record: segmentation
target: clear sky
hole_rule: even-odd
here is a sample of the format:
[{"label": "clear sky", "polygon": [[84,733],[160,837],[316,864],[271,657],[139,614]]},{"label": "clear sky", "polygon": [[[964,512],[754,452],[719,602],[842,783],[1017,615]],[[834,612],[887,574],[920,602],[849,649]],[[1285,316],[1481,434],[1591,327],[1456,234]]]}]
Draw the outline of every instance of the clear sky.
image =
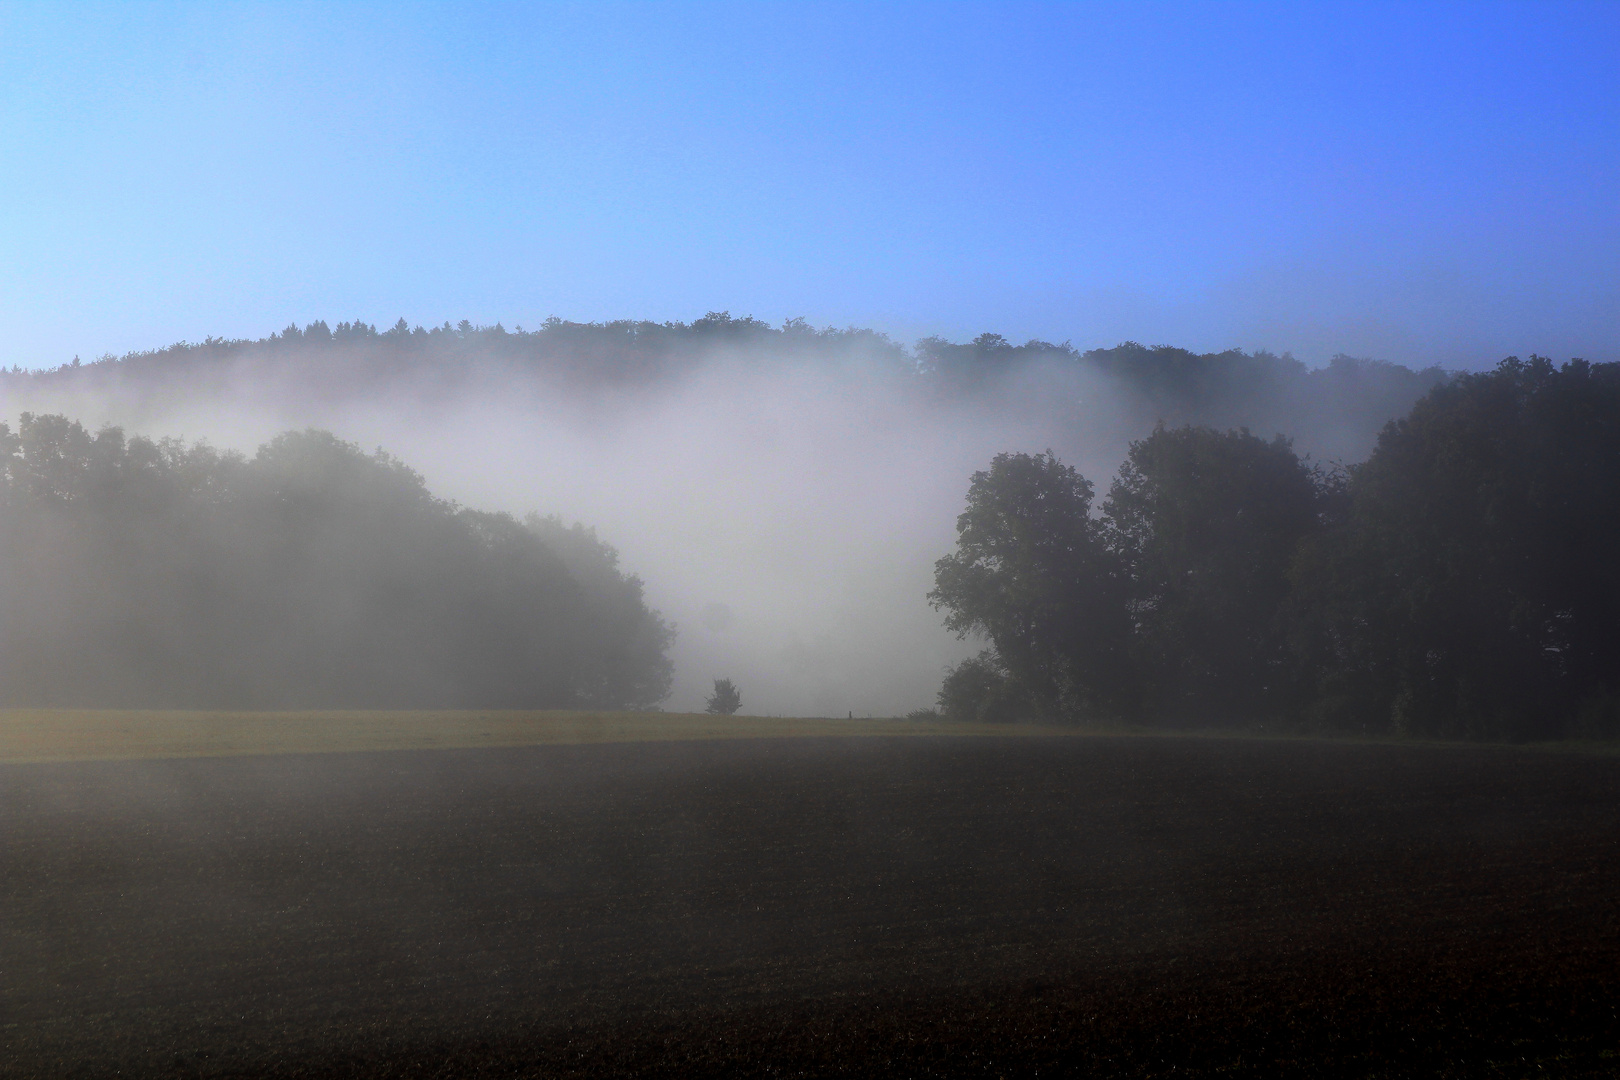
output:
[{"label": "clear sky", "polygon": [[296,319],[535,324],[546,317],[692,319],[709,310],[963,338],[985,331],[1098,346],[1129,339],[1201,349],[1272,348],[1317,363],[1336,353],[1477,368],[1509,353],[1620,358],[1620,4],[1424,5],[848,4],[408,6],[390,5],[6,6],[0,17],[0,362],[37,366],[212,336],[261,336]]}]

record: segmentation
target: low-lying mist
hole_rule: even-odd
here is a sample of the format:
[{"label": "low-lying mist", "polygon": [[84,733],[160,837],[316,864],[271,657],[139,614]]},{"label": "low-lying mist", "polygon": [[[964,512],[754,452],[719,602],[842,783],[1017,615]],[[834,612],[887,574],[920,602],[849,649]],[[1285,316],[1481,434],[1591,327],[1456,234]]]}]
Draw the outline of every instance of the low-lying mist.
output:
[{"label": "low-lying mist", "polygon": [[[1147,435],[1156,421],[1254,425],[1264,434],[1284,433],[1320,459],[1363,455],[1381,423],[1403,411],[1439,375],[1344,361],[1340,376],[1390,376],[1348,408],[1325,382],[1310,393],[1251,395],[1235,384],[1212,396],[1205,387],[1217,366],[1154,369],[1162,387],[1133,376],[1144,368],[1083,362],[1097,356],[1049,346],[1015,348],[981,338],[977,356],[1006,362],[950,369],[959,346],[924,342],[914,354],[866,347],[823,348],[811,355],[767,334],[691,349],[650,377],[595,382],[536,377],[507,358],[504,332],[483,363],[478,332],[464,327],[457,337],[461,367],[415,362],[377,378],[307,380],[309,365],[283,361],[269,345],[233,351],[179,373],[127,360],[0,380],[0,415],[47,411],[152,437],[176,436],[250,454],[280,431],[313,427],[394,455],[422,474],[431,492],[481,510],[550,514],[587,524],[620,552],[622,569],[644,578],[648,603],[676,625],[674,686],[664,708],[699,711],[715,677],[730,676],[741,689],[744,714],[889,716],[932,704],[945,668],[980,646],[953,638],[926,602],[935,560],[951,549],[969,477],[999,451],[1051,449],[1103,488],[1133,439]],[[322,371],[341,370],[386,336],[322,359]],[[1291,371],[1303,368],[1284,358],[1222,354]]]}]

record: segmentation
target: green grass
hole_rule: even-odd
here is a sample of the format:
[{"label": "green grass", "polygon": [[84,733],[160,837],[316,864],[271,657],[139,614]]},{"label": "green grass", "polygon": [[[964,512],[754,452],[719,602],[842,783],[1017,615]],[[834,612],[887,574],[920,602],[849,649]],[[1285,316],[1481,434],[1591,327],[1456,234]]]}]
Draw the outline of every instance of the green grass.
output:
[{"label": "green grass", "polygon": [[[0,709],[0,764],[276,754],[753,738],[909,736],[1122,736],[1384,744],[1443,747],[1509,745],[1235,730],[1176,730],[1131,726],[1059,726],[1036,724],[974,724],[896,719],[786,718],[692,714],[567,711],[341,711],[258,712],[185,710]],[[1515,749],[1612,755],[1620,753],[1616,742],[1567,741],[1513,745]]]},{"label": "green grass", "polygon": [[1001,736],[1076,734],[1075,729],[1022,724],[968,724],[881,719],[727,717],[693,714],[556,711],[338,711],[264,712],[125,710],[0,709],[0,763],[16,763],[454,748],[751,738],[834,736]]}]

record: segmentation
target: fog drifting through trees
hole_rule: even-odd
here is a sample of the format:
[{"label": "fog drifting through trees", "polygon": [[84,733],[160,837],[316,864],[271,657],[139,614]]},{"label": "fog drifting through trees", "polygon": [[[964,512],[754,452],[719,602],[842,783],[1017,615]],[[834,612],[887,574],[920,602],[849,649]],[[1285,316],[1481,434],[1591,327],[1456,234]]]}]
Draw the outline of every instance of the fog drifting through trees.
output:
[{"label": "fog drifting through trees", "polygon": [[952,548],[969,476],[1000,452],[1053,450],[1088,476],[1105,479],[1156,420],[1250,426],[1262,435],[1285,434],[1318,458],[1360,458],[1383,422],[1403,412],[1440,374],[1349,362],[1313,374],[1283,357],[1117,350],[1089,355],[1041,344],[1017,350],[990,336],[968,347],[929,341],[905,351],[870,333],[828,334],[711,317],[646,344],[650,331],[627,347],[609,326],[521,335],[465,327],[429,335],[354,333],[349,339],[214,343],[57,372],[0,378],[0,416],[13,422],[21,411],[61,412],[89,426],[120,424],[132,435],[179,436],[249,453],[281,431],[314,427],[393,455],[423,475],[429,492],[480,510],[551,514],[590,525],[621,554],[621,567],[644,578],[648,603],[676,625],[674,688],[665,708],[698,711],[718,675],[733,677],[750,713],[892,715],[931,703],[945,668],[980,647],[954,638],[926,602],[936,559]]}]

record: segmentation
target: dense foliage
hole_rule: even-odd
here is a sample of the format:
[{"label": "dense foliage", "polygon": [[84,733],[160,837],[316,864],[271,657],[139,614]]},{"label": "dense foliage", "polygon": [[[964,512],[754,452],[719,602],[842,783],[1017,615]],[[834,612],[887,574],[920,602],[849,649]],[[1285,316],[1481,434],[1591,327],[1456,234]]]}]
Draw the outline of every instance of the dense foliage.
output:
[{"label": "dense foliage", "polygon": [[1004,454],[972,479],[956,552],[938,561],[932,600],[953,630],[983,634],[995,649],[953,670],[939,696],[946,714],[987,718],[1023,710],[1054,716],[1123,718],[1171,724],[1270,725],[1442,737],[1543,738],[1620,735],[1620,410],[1620,365],[1553,364],[1536,357],[1436,386],[1405,418],[1386,425],[1369,460],[1341,471],[1309,467],[1282,438],[1267,442],[1244,431],[1161,427],[1132,447],[1098,514],[1092,514],[1090,483],[1049,455]]},{"label": "dense foliage", "polygon": [[403,319],[383,332],[362,321],[294,325],[258,340],[208,340],[37,371],[0,371],[0,396],[19,410],[60,411],[79,394],[119,404],[113,415],[143,415],[174,401],[252,395],[258,402],[375,400],[378,395],[419,396],[430,401],[483,384],[497,385],[503,395],[616,395],[664,386],[718,360],[768,368],[795,365],[875,369],[933,402],[990,401],[1017,387],[1041,386],[1041,397],[1068,400],[1108,388],[1110,409],[1129,432],[1163,422],[1286,432],[1304,438],[1327,457],[1364,457],[1377,430],[1448,376],[1437,368],[1415,371],[1389,363],[1340,357],[1315,370],[1286,355],[1234,350],[1205,354],[1133,343],[1086,351],[1034,339],[1018,346],[991,332],[961,344],[926,337],[909,349],[870,328],[815,328],[796,318],[778,326],[713,311],[689,323],[627,320],[584,324],[553,318],[530,330],[470,324],[409,327]]},{"label": "dense foliage", "polygon": [[740,692],[730,678],[715,678],[713,684],[713,692],[706,700],[706,712],[715,715],[734,715],[741,707]]},{"label": "dense foliage", "polygon": [[18,433],[0,424],[0,704],[150,707],[648,707],[668,694],[672,631],[642,600],[641,582],[618,571],[615,552],[587,530],[536,517],[524,525],[505,515],[474,512],[434,498],[416,474],[384,453],[369,454],[322,431],[283,434],[248,458],[198,445],[126,437],[114,427],[92,434],[65,417],[23,415]]},{"label": "dense foliage", "polygon": [[1383,432],[1373,458],[1352,473],[1346,522],[1305,547],[1295,568],[1297,621],[1304,636],[1304,658],[1316,679],[1316,707],[1325,723],[1422,735],[1532,738],[1566,734],[1615,734],[1620,690],[1620,364],[1569,363],[1560,368],[1534,356],[1436,390]]},{"label": "dense foliage", "polygon": [[[1103,526],[1090,516],[1093,487],[1074,470],[1048,455],[998,454],[989,471],[975,474],[964,513],[958,518],[958,551],[938,561],[932,601],[947,612],[946,625],[960,634],[981,633],[996,644],[996,654],[963,664],[953,674],[941,709],[954,716],[970,710],[986,720],[1015,713],[1028,695],[1061,712],[1107,712],[1122,706],[1118,674],[1123,668],[1128,628],[1123,580]],[[1004,670],[1013,686],[996,677]]]}]

